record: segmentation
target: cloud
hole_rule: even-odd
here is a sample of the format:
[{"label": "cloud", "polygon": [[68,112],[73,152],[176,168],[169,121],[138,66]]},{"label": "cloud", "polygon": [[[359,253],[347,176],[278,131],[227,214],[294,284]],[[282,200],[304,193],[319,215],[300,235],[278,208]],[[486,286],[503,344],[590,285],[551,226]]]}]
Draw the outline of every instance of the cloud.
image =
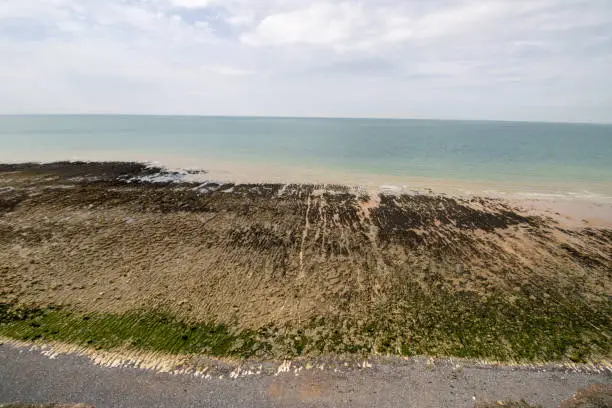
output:
[{"label": "cloud", "polygon": [[513,3],[506,1],[489,0],[485,2],[471,1],[423,12],[404,6],[399,2],[393,7],[378,7],[361,2],[314,2],[302,8],[268,15],[252,30],[243,35],[242,39],[245,43],[256,46],[302,44],[318,45],[342,49],[372,47],[387,43],[406,42],[413,42],[424,39],[449,38],[471,32],[493,29],[505,24],[504,19],[543,7],[548,3],[536,0],[528,3]]},{"label": "cloud", "polygon": [[612,121],[612,80],[608,73],[612,60],[612,4],[607,0],[530,0],[432,0],[428,1],[372,0],[104,0],[6,0],[0,3],[0,76],[3,80],[0,107],[1,113],[82,112],[301,115],[330,116],[417,116],[459,118]]},{"label": "cloud", "polygon": [[171,0],[171,4],[178,7],[189,8],[204,8],[214,4],[218,2],[215,0]]},{"label": "cloud", "polygon": [[221,75],[232,76],[254,75],[257,73],[250,70],[244,69],[228,66],[205,66],[201,69],[214,73]]},{"label": "cloud", "polygon": [[310,44],[325,45],[333,45],[353,38],[357,29],[363,28],[366,21],[362,7],[358,4],[354,4],[346,3],[314,3],[305,8],[271,15],[264,18],[253,31],[242,36],[242,40],[247,44],[256,45]]}]

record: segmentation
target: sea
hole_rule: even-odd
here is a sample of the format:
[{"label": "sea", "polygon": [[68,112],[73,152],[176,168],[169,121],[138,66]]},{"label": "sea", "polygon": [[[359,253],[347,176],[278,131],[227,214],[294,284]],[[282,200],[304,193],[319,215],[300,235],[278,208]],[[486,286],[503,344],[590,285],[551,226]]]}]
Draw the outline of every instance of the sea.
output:
[{"label": "sea", "polygon": [[592,124],[391,119],[165,116],[95,115],[0,116],[0,162],[75,160],[123,160],[144,161],[176,170],[195,169],[206,170],[205,177],[211,180],[243,182],[299,182],[332,183],[400,191],[426,189],[455,192],[522,195],[528,197],[612,199],[612,125]]}]

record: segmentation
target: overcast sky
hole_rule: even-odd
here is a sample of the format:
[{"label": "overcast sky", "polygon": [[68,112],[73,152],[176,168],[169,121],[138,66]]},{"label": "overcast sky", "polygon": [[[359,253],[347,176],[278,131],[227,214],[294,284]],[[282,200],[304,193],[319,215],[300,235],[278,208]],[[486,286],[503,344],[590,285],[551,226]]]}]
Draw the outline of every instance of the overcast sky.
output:
[{"label": "overcast sky", "polygon": [[0,113],[119,113],[375,117],[397,117],[612,122],[612,0],[368,0],[358,1],[304,0],[0,0]]}]

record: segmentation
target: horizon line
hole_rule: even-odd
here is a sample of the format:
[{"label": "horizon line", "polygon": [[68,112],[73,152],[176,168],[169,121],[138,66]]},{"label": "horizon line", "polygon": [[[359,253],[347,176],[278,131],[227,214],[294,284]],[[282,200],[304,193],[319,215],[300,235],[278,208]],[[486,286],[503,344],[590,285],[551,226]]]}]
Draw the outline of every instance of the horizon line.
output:
[{"label": "horizon line", "polygon": [[326,116],[306,115],[302,116],[280,115],[266,115],[212,114],[166,114],[144,113],[0,113],[0,117],[33,117],[74,116],[110,116],[133,117],[156,117],[160,118],[173,117],[212,118],[261,118],[278,119],[345,120],[395,120],[399,121],[406,120],[472,122],[522,123],[557,124],[596,125],[612,125],[612,121],[607,122],[591,121],[574,121],[532,120],[510,119],[481,119],[459,118],[421,117],[400,117],[352,116]]}]

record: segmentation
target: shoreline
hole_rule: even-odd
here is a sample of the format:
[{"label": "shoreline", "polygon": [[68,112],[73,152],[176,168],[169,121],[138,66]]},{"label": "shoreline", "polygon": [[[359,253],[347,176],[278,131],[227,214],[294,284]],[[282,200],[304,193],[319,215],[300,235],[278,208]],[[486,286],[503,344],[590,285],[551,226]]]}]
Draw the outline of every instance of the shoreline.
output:
[{"label": "shoreline", "polygon": [[[473,180],[461,178],[454,178],[443,179],[434,177],[414,176],[403,176],[312,165],[308,167],[302,165],[241,159],[225,159],[203,156],[195,158],[164,154],[146,154],[130,151],[128,152],[101,152],[97,153],[77,152],[71,155],[59,154],[51,154],[39,155],[32,160],[32,155],[16,156],[9,161],[0,159],[0,163],[15,164],[24,163],[81,162],[128,162],[141,163],[184,174],[183,181],[194,182],[216,182],[250,184],[272,183],[277,184],[325,184],[349,186],[358,189],[366,189],[370,194],[385,193],[432,193],[461,197],[482,196],[515,200],[580,201],[612,205],[612,182],[580,182],[564,183],[552,180],[528,181]],[[196,170],[202,172],[198,175],[187,174],[186,170]]]},{"label": "shoreline", "polygon": [[[527,214],[550,217],[567,226],[595,226],[612,228],[612,196],[585,192],[561,191],[557,189],[540,190],[511,183],[475,182],[417,177],[406,177],[349,173],[321,171],[322,172],[300,170],[294,171],[287,167],[267,166],[256,163],[243,164],[236,161],[213,160],[205,159],[209,166],[197,166],[194,161],[187,159],[168,158],[156,161],[142,160],[128,160],[134,156],[130,153],[125,155],[124,160],[120,154],[118,162],[140,164],[157,169],[160,173],[147,175],[142,181],[157,183],[197,183],[244,184],[317,185],[332,189],[338,186],[348,189],[356,194],[367,194],[375,197],[380,194],[389,195],[441,195],[453,198],[468,199],[482,197],[502,200],[520,209]],[[68,160],[22,161],[0,162],[0,165],[18,165],[27,163],[42,165],[60,162],[75,163],[112,163],[118,160],[97,160],[95,155],[75,157]],[[270,176],[270,169],[275,170]]]}]

